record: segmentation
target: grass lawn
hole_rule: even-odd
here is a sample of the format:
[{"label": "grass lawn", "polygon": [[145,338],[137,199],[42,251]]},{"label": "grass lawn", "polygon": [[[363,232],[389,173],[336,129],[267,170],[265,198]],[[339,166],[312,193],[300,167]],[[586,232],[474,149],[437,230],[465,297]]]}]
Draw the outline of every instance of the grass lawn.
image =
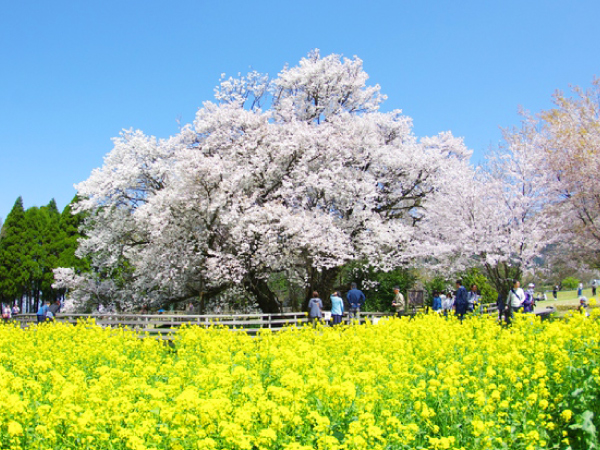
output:
[{"label": "grass lawn", "polygon": [[[554,300],[551,291],[546,292],[548,300],[541,303],[554,306],[559,305],[575,305],[579,304],[579,298],[577,295],[577,290],[570,290],[568,291],[559,291],[557,294],[557,300]],[[589,300],[592,296],[592,292],[591,288],[583,290],[583,295]]]},{"label": "grass lawn", "polygon": [[[547,301],[538,302],[536,306],[536,312],[547,306],[553,306],[556,310],[556,317],[564,317],[568,312],[576,309],[579,305],[579,298],[577,295],[577,290],[570,290],[568,291],[559,291],[557,294],[557,298],[555,301],[551,292],[546,292],[548,299]],[[598,294],[596,297],[592,297],[592,291],[590,287],[589,289],[583,289],[583,295],[588,299],[588,303],[592,298],[596,298],[598,301]],[[598,304],[592,306],[588,306],[588,311],[599,306]]]}]

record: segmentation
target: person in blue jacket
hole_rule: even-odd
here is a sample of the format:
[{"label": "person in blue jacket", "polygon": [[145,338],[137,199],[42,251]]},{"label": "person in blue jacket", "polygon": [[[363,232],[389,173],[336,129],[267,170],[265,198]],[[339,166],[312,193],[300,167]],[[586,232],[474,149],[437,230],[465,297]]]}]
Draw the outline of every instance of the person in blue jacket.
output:
[{"label": "person in blue jacket", "polygon": [[50,304],[49,300],[48,302],[43,303],[39,308],[36,314],[37,316],[37,323],[42,323],[46,321],[47,314],[49,310]]},{"label": "person in blue jacket", "polygon": [[331,309],[331,313],[333,321],[333,325],[340,324],[342,320],[343,312],[343,301],[336,290],[330,297],[331,303],[332,304]]},{"label": "person in blue jacket", "polygon": [[468,303],[467,292],[466,288],[462,284],[462,280],[458,279],[456,283],[457,290],[455,296],[455,315],[459,317],[461,321],[468,310]]},{"label": "person in blue jacket", "polygon": [[433,294],[433,299],[432,310],[439,313],[441,311],[442,307],[442,302],[439,291],[438,293],[436,290]]},{"label": "person in blue jacket", "polygon": [[357,289],[356,283],[351,283],[351,290],[347,294],[347,300],[350,306],[350,315],[355,318],[359,318],[360,311],[364,304],[366,300],[366,298],[364,294],[361,290]]}]

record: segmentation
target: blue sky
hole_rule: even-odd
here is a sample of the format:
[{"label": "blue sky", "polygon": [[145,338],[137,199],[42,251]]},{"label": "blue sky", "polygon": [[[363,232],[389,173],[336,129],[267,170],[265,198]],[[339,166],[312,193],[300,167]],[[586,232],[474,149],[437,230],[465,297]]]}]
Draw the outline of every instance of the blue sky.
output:
[{"label": "blue sky", "polygon": [[596,0],[567,1],[537,0],[513,1],[305,0],[301,2],[267,1],[124,1],[2,1],[0,24],[0,217],[5,219],[18,196],[23,196],[25,207],[42,206],[55,198],[61,210],[76,193],[72,185],[86,179],[112,148],[111,139],[123,129],[133,128],[158,137],[167,137],[178,131],[178,121],[188,124],[203,101],[211,99],[221,73],[234,75],[252,70],[276,75],[286,63],[294,65],[313,48],[319,48],[322,55],[333,53],[361,57],[372,84],[378,83],[388,98],[383,109],[401,109],[414,120],[415,135],[425,136],[448,130],[461,137],[474,152],[474,163],[501,138],[500,128],[519,125],[518,107],[534,112],[551,107],[551,97],[556,89],[568,91],[570,85],[588,87],[595,76],[600,76],[600,3]]}]

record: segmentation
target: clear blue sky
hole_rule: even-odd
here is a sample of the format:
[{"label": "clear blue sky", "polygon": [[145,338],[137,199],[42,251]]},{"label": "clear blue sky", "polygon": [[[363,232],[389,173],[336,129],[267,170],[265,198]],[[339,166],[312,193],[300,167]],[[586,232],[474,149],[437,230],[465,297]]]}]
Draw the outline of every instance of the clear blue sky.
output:
[{"label": "clear blue sky", "polygon": [[0,217],[5,219],[18,196],[23,196],[25,207],[42,206],[55,198],[61,211],[76,193],[72,185],[86,179],[112,148],[111,138],[125,128],[134,128],[159,137],[168,137],[178,131],[178,120],[188,124],[203,101],[211,99],[221,73],[232,75],[252,69],[276,75],[286,62],[293,66],[314,47],[324,55],[332,53],[361,57],[372,84],[379,83],[388,97],[384,110],[400,109],[413,118],[418,137],[449,130],[461,137],[474,152],[474,162],[480,161],[484,152],[501,139],[499,128],[518,125],[518,106],[534,112],[551,107],[551,96],[557,88],[568,92],[570,84],[588,87],[595,76],[600,76],[600,2],[596,0],[563,1],[541,0],[468,1],[386,0],[222,1],[180,0],[173,2],[150,0],[64,1],[1,1],[0,14]]}]

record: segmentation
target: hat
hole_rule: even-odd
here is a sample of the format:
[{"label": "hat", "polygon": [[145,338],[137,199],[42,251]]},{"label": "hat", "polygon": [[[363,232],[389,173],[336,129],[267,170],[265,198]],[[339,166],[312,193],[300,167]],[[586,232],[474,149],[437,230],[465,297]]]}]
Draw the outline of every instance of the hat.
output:
[{"label": "hat", "polygon": [[528,286],[528,287],[533,288],[536,286],[532,283],[531,282]]}]

